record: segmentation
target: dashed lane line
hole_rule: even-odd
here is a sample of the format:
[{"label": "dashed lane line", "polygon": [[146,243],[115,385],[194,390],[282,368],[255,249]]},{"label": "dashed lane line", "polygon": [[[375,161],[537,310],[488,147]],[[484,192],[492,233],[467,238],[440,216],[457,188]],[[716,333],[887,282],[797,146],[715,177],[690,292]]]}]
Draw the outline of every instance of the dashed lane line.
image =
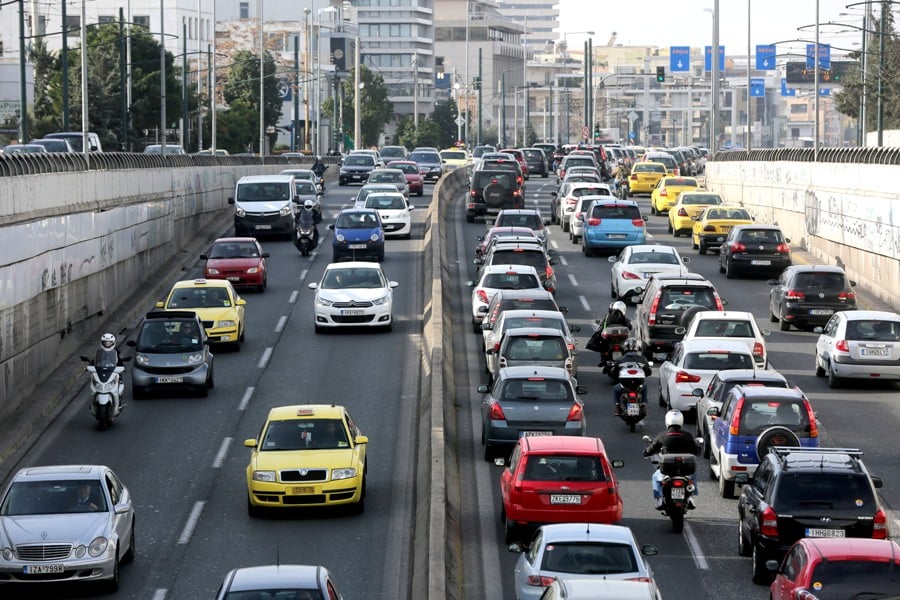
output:
[{"label": "dashed lane line", "polygon": [[709,570],[709,565],[697,539],[689,523],[685,523],[684,526],[683,532],[693,559],[698,570]]},{"label": "dashed lane line", "polygon": [[246,388],[241,401],[238,408],[239,411],[244,411],[248,405],[251,398],[254,392],[255,388],[251,386],[251,387]]},{"label": "dashed lane line", "polygon": [[231,443],[232,443],[233,439],[232,437],[225,437],[214,459],[212,466],[215,469],[221,468],[222,465],[226,457]]},{"label": "dashed lane line", "polygon": [[579,285],[573,273],[568,273],[567,275],[572,287],[578,287]]},{"label": "dashed lane line", "polygon": [[266,367],[269,360],[273,352],[273,347],[267,347],[264,351],[262,356],[259,361],[258,368],[263,369]]},{"label": "dashed lane line", "polygon": [[585,311],[590,313],[591,309],[589,304],[585,296],[583,295],[579,295],[579,300],[581,303]]},{"label": "dashed lane line", "polygon": [[196,501],[179,538],[176,544],[183,545],[188,544],[190,540],[202,513],[203,509],[205,505],[205,501]]}]

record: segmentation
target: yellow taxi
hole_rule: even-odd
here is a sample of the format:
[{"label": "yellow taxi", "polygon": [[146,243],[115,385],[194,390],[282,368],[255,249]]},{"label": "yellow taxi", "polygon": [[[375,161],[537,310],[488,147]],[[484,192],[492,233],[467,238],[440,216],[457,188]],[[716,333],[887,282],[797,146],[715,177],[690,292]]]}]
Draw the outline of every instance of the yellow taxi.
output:
[{"label": "yellow taxi", "polygon": [[449,172],[461,167],[466,167],[470,165],[472,161],[468,153],[465,149],[453,148],[449,148],[440,151],[440,153],[445,172]]},{"label": "yellow taxi", "polygon": [[210,343],[229,344],[238,349],[245,336],[244,328],[245,322],[244,315],[246,302],[238,294],[229,280],[199,279],[178,281],[174,284],[165,301],[157,302],[155,307],[166,310],[189,310],[194,312],[200,317]]},{"label": "yellow taxi", "polygon": [[700,188],[698,180],[692,177],[671,177],[667,176],[660,179],[656,186],[651,193],[651,214],[658,215],[665,213],[674,205],[678,195],[684,191],[696,191]]},{"label": "yellow taxi", "polygon": [[287,508],[337,506],[346,505],[362,513],[366,492],[366,455],[368,438],[361,434],[345,407],[338,405],[321,405],[312,404],[275,407],[271,409],[258,437],[245,440],[244,445],[252,450],[246,472],[248,495],[248,512],[250,516],[259,516],[266,508]]},{"label": "yellow taxi", "polygon": [[753,223],[753,218],[746,209],[735,206],[722,205],[724,206],[712,206],[703,210],[693,223],[692,236],[692,248],[698,249],[699,254],[705,254],[710,247],[720,247],[728,235],[731,228],[737,225]]},{"label": "yellow taxi", "polygon": [[661,178],[665,176],[667,172],[665,164],[653,162],[644,161],[642,162],[635,162],[632,167],[628,183],[630,195],[641,193],[651,194]]},{"label": "yellow taxi", "polygon": [[691,192],[685,191],[678,195],[675,203],[668,212],[668,232],[677,237],[681,235],[691,235],[695,220],[706,207],[723,205],[725,203],[719,194],[704,191],[698,192]]}]

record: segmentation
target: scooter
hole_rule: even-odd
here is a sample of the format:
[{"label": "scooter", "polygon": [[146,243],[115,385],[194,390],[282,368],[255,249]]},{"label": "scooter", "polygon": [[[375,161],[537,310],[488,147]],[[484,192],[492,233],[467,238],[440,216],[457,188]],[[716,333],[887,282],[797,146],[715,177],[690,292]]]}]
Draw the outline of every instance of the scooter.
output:
[{"label": "scooter", "polygon": [[[606,349],[601,355],[601,364],[613,362],[619,359],[623,355],[622,344],[630,335],[630,329],[623,325],[609,325],[604,327],[600,334],[605,343]],[[598,325],[602,323],[601,319],[594,320]]]},{"label": "scooter", "polygon": [[[692,454],[655,454],[648,458],[658,468],[653,478],[660,478],[662,485],[663,504],[656,508],[671,519],[673,532],[682,533],[686,513],[695,506],[689,501],[696,489],[691,477],[696,469],[696,457]],[[643,442],[652,443],[652,438],[643,435]],[[697,445],[702,445],[702,438],[696,438]]]},{"label": "scooter", "polygon": [[643,398],[646,377],[642,365],[636,362],[624,362],[618,366],[618,375],[614,380],[616,386],[616,402],[620,409],[619,416],[629,427],[629,432],[634,432],[637,424],[645,418],[647,413],[646,403]]},{"label": "scooter", "polygon": [[[123,374],[125,370],[125,366],[117,364],[117,353],[113,351],[104,351],[100,350],[93,361],[85,355],[80,357],[82,361],[89,363],[86,367],[86,371],[90,374],[92,398],[89,407],[91,414],[98,422],[100,430],[106,430],[120,414],[124,405],[122,401],[124,394]],[[122,357],[121,362],[131,361],[131,357]]]},{"label": "scooter", "polygon": [[304,257],[309,256],[310,252],[317,247],[318,239],[318,233],[315,226],[305,226],[298,223],[295,229],[294,243],[297,248]]}]

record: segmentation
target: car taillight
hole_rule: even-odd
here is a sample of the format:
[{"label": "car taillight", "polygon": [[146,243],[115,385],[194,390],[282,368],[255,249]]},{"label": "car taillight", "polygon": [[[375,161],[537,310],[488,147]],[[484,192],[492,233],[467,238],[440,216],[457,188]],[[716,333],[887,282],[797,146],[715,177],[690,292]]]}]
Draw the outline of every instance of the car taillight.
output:
[{"label": "car taillight", "polygon": [[683,207],[678,210],[677,215],[683,217],[687,217],[689,216],[686,210]]},{"label": "car taillight", "polygon": [[776,248],[776,252],[786,254],[790,252],[790,248],[788,244],[784,243],[780,243]]},{"label": "car taillight", "polygon": [[717,292],[713,292],[716,304],[717,310],[720,311],[724,311],[724,305],[721,300]]},{"label": "car taillight", "polygon": [[741,253],[746,251],[746,247],[743,243],[737,242],[733,242],[730,246],[732,253]]},{"label": "car taillight", "polygon": [[855,293],[851,291],[847,291],[849,292],[840,292],[838,295],[838,299],[843,301],[850,300],[854,300],[855,298]]},{"label": "car taillight", "polygon": [[581,421],[583,417],[583,409],[582,405],[576,402],[572,406],[567,416],[567,421]]},{"label": "car taillight", "polygon": [[523,183],[523,177],[521,176],[517,176],[517,183],[521,186]]},{"label": "car taillight", "polygon": [[656,315],[658,307],[660,301],[660,297],[661,296],[657,295],[652,304],[649,312],[648,319],[648,325],[656,325]]},{"label": "car taillight", "polygon": [[600,225],[601,221],[601,219],[591,217],[593,218],[588,219],[588,224],[591,226],[596,226]]},{"label": "car taillight", "polygon": [[636,227],[641,227],[645,224],[642,218],[634,218],[636,219],[632,219],[632,224]]},{"label": "car taillight", "polygon": [[579,211],[575,213],[575,219],[577,220],[581,217],[583,213]]},{"label": "car taillight", "polygon": [[572,206],[573,206],[577,203],[577,199],[575,198],[566,197],[565,200],[567,205]]},{"label": "car taillight", "polygon": [[477,195],[477,191],[473,189],[470,193],[473,198]]},{"label": "car taillight", "polygon": [[878,509],[874,517],[873,533],[872,536],[875,539],[887,539],[889,532],[887,524],[887,516],[883,509]]},{"label": "car taillight", "polygon": [[490,407],[489,412],[489,416],[490,420],[505,420],[505,415],[499,403],[493,402]]},{"label": "car taillight", "polygon": [[680,371],[676,374],[675,381],[677,383],[696,383],[700,381],[701,377],[697,375],[692,374],[685,371]]},{"label": "car taillight", "polygon": [[847,340],[838,340],[835,344],[835,348],[839,351],[844,352],[849,352],[849,345]]},{"label": "car taillight", "polygon": [[651,579],[648,577],[635,577],[633,578],[627,578],[623,580],[626,581],[630,581],[641,582],[650,583]]},{"label": "car taillight", "polygon": [[643,278],[640,275],[626,271],[625,270],[622,274],[623,279],[634,280],[639,280]]},{"label": "car taillight", "polygon": [[549,587],[555,581],[554,577],[538,575],[529,575],[526,579],[526,585],[536,587]]},{"label": "car taillight", "polygon": [[553,278],[554,276],[554,271],[552,267],[551,266],[547,266],[545,270],[545,277],[549,280]]},{"label": "car taillight", "polygon": [[796,290],[788,290],[785,294],[785,298],[790,299],[804,299],[805,295],[802,291]]},{"label": "car taillight", "polygon": [[664,189],[660,191],[659,196],[666,196],[668,195],[666,190]]},{"label": "car taillight", "polygon": [[637,181],[638,179],[638,178],[637,174],[632,174],[630,177],[631,180],[633,181]]},{"label": "car taillight", "polygon": [[738,435],[740,419],[743,405],[743,401],[739,401],[736,406],[735,412],[732,417],[731,423],[729,425],[729,430],[730,434],[734,436]]},{"label": "car taillight", "polygon": [[752,354],[756,357],[762,357],[764,354],[764,348],[761,342],[755,342],[753,347]]},{"label": "car taillight", "polygon": [[564,169],[560,169],[560,178],[564,178],[565,176],[565,171]]},{"label": "car taillight", "polygon": [[478,298],[480,302],[487,304],[491,301],[490,300],[487,295],[485,291],[483,289],[479,289],[476,293]]},{"label": "car taillight", "polygon": [[760,533],[764,536],[772,538],[778,538],[778,515],[772,507],[767,507],[762,514]]},{"label": "car taillight", "polygon": [[804,406],[807,412],[808,418],[810,424],[809,437],[812,438],[818,438],[818,431],[816,419],[816,416],[812,408],[810,403],[808,401],[804,401]]},{"label": "car taillight", "polygon": [[683,487],[684,485],[684,481],[680,479],[674,479],[672,483],[673,487]]},{"label": "car taillight", "polygon": [[498,352],[500,348],[500,342],[498,341],[497,343],[496,341],[493,348],[494,352]]},{"label": "car taillight", "polygon": [[715,232],[716,230],[715,226],[709,225],[707,225],[703,227],[703,231],[706,232]]}]

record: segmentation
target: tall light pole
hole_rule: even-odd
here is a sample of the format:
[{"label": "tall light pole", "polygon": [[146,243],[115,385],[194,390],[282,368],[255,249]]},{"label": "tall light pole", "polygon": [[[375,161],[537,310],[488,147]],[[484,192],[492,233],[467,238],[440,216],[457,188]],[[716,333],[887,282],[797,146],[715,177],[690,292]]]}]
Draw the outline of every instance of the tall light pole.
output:
[{"label": "tall light pole", "polygon": [[360,149],[360,122],[360,106],[361,108],[360,98],[362,85],[360,71],[360,38],[358,34],[355,38],[354,59],[354,149]]},{"label": "tall light pole", "polygon": [[748,153],[751,151],[752,141],[751,97],[751,13],[750,0],[747,0],[747,59],[746,80],[747,92],[746,90],[747,113],[746,148]]},{"label": "tall light pole", "polygon": [[466,25],[465,32],[465,50],[464,73],[464,82],[463,86],[465,109],[465,119],[464,123],[465,131],[463,138],[465,147],[468,151],[470,149],[469,140],[469,98],[468,94],[469,84],[469,53],[470,31],[469,27],[470,17],[470,4],[471,0],[466,0],[466,10],[465,21]]},{"label": "tall light pole", "polygon": [[166,66],[165,35],[165,0],[160,0],[160,66],[161,88],[160,128],[161,153],[165,156],[166,150]]},{"label": "tall light pole", "polygon": [[263,0],[258,0],[258,23],[259,29],[258,33],[259,43],[259,150],[261,159],[266,155],[265,120],[265,111],[264,86],[265,82],[264,75],[264,58],[265,54],[263,24]]},{"label": "tall light pole", "polygon": [[216,133],[217,123],[217,90],[216,67],[217,56],[216,51],[216,26],[217,22],[216,15],[216,0],[212,0],[212,35],[211,80],[211,87],[210,91],[211,99],[211,119],[210,123],[211,131],[211,147],[212,155],[216,156],[216,151],[217,137]]},{"label": "tall light pole", "polygon": [[814,55],[814,88],[815,92],[814,103],[814,129],[813,153],[814,161],[818,161],[818,154],[820,143],[820,82],[819,37],[820,33],[819,18],[819,0],[816,0],[815,7],[815,32]]},{"label": "tall light pole", "polygon": [[713,156],[718,148],[718,136],[717,131],[718,127],[719,97],[719,15],[719,0],[714,0],[712,23],[713,21],[711,56],[711,105],[710,128],[710,152]]},{"label": "tall light pole", "polygon": [[[83,153],[87,161],[90,148],[88,138],[89,123],[88,122],[88,89],[87,66],[86,22],[86,0],[82,0],[81,7],[80,39],[81,45],[81,82],[82,88],[81,92],[82,108],[82,135]],[[34,19],[38,16],[34,14]],[[25,116],[23,112],[23,120]],[[23,143],[27,140],[23,139]]]}]

